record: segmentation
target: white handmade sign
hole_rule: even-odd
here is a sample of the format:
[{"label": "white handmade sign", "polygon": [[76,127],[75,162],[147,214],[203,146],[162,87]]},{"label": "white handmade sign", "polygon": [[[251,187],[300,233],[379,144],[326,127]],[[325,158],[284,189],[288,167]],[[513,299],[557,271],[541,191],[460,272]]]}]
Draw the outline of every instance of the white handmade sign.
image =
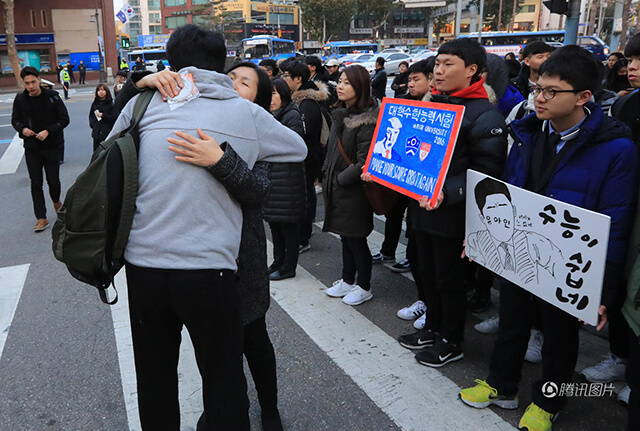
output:
[{"label": "white handmade sign", "polygon": [[572,205],[516,187],[469,169],[467,177],[466,222],[466,256],[498,275],[527,290],[545,301],[590,324],[597,325],[610,227],[610,217]]}]

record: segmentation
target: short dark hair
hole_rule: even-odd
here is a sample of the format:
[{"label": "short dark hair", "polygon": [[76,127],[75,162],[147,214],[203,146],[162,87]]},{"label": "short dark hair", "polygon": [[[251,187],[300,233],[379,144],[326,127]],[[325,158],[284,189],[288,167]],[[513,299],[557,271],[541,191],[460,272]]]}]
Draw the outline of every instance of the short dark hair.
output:
[{"label": "short dark hair", "polygon": [[279,73],[279,69],[277,63],[274,59],[265,59],[261,61],[260,60],[259,66],[265,67],[271,71],[273,76],[275,76]]},{"label": "short dark hair", "polygon": [[486,50],[475,40],[467,38],[462,38],[460,39],[455,39],[445,43],[438,49],[438,55],[445,54],[457,56],[463,60],[466,68],[467,67],[474,64],[477,65],[477,71],[472,77],[471,82],[477,81],[484,70],[486,66]]},{"label": "short dark hair", "polygon": [[273,89],[279,93],[281,100],[281,107],[285,107],[292,101],[290,88],[286,81],[280,78],[277,78],[272,80]]},{"label": "short dark hair", "polygon": [[34,67],[30,66],[26,66],[21,70],[20,75],[21,79],[24,79],[26,76],[31,75],[35,76],[37,79],[39,76],[39,71]]},{"label": "short dark hair", "polygon": [[592,54],[588,51],[576,45],[568,45],[557,49],[549,57],[541,66],[539,70],[539,76],[545,76],[555,77],[568,83],[576,90],[582,91],[589,90],[593,93],[599,92],[601,86],[600,77],[600,65]]},{"label": "short dark hair", "polygon": [[409,63],[406,61],[401,61],[399,64],[399,66],[406,65],[404,66],[408,68],[409,67]]},{"label": "short dark hair", "polygon": [[501,194],[505,195],[509,202],[513,202],[507,185],[490,177],[487,177],[477,183],[474,189],[475,200],[479,210],[482,212],[485,205],[487,196],[495,194]]},{"label": "short dark hair", "polygon": [[304,58],[307,64],[307,65],[316,67],[316,69],[320,69],[322,65],[320,58],[316,56],[312,55],[309,55]]},{"label": "short dark hair", "polygon": [[640,54],[640,33],[636,33],[631,39],[629,39],[625,47],[624,54],[627,57],[635,56],[639,56]]},{"label": "short dark hair", "polygon": [[424,60],[422,60],[412,64],[408,69],[408,75],[422,73],[427,79],[429,74],[432,74],[434,69],[435,63],[435,55]]},{"label": "short dark hair", "polygon": [[220,33],[202,29],[195,25],[191,24],[187,24],[178,28],[172,33],[166,46],[166,51],[168,60],[173,70],[177,71],[185,67],[192,66],[200,69],[209,70],[222,73],[224,69],[226,58],[226,48],[224,38]]},{"label": "short dark hair", "polygon": [[310,72],[307,64],[301,61],[291,57],[280,64],[281,70],[290,74],[292,78],[301,77],[303,83],[307,82],[310,78]]},{"label": "short dark hair", "polygon": [[520,62],[514,59],[509,59],[511,60],[505,60],[505,64],[506,64],[508,70],[508,74],[509,78],[513,78],[517,77],[520,71],[522,64],[521,66]]},{"label": "short dark hair", "polygon": [[128,75],[126,71],[122,70],[121,70],[117,72],[116,76],[121,76],[125,78],[128,78]]},{"label": "short dark hair", "polygon": [[617,58],[618,59],[624,58],[626,56],[621,52],[613,52],[606,58],[608,59],[612,57],[612,56]]},{"label": "short dark hair", "polygon": [[523,58],[527,58],[533,55],[545,53],[550,53],[554,52],[555,48],[542,41],[537,40],[528,43],[523,50]]},{"label": "short dark hair", "polygon": [[385,61],[384,57],[379,56],[376,60],[376,64],[378,64],[382,66],[384,66],[385,62]]},{"label": "short dark hair", "polygon": [[[345,74],[348,81],[353,88],[356,95],[356,100],[351,107],[350,110],[354,112],[362,112],[375,103],[374,99],[371,97],[370,80],[370,74],[363,66],[355,64],[357,65],[350,65],[342,70],[341,75]],[[338,105],[345,105],[339,102]]]},{"label": "short dark hair", "polygon": [[268,111],[270,110],[272,83],[268,75],[253,62],[241,62],[234,65],[226,72],[227,74],[236,69],[242,67],[250,68],[256,72],[258,77],[258,83],[256,97],[253,102]]}]

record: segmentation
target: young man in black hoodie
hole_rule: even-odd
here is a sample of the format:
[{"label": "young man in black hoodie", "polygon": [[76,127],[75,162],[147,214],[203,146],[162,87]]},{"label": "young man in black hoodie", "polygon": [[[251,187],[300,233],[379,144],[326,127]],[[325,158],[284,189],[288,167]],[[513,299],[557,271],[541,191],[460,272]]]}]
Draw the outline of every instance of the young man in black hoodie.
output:
[{"label": "young man in black hoodie", "polygon": [[533,41],[526,45],[522,52],[524,60],[519,74],[511,83],[518,89],[525,99],[528,98],[530,91],[530,87],[536,83],[538,79],[538,69],[555,49],[555,48],[541,41]]},{"label": "young man in black hoodie", "polygon": [[46,207],[43,189],[43,168],[49,187],[49,192],[56,213],[61,205],[60,199],[61,189],[59,174],[59,168],[64,146],[64,139],[63,130],[69,123],[69,116],[66,108],[57,92],[40,86],[39,72],[33,67],[28,66],[23,68],[20,75],[25,85],[25,90],[17,95],[14,101],[12,115],[12,125],[24,141],[25,159],[31,182],[31,192],[37,224],[33,227],[35,232],[40,232],[46,229],[49,225],[46,215]]},{"label": "young man in black hoodie", "polygon": [[289,86],[292,92],[292,99],[296,104],[301,112],[305,129],[305,143],[307,144],[308,154],[305,160],[307,198],[307,215],[305,219],[299,226],[300,253],[307,252],[310,248],[309,240],[311,236],[313,221],[315,217],[317,200],[315,191],[314,182],[319,175],[324,160],[323,149],[320,142],[322,127],[322,107],[329,98],[329,91],[324,83],[310,81],[310,71],[308,65],[295,59],[283,62],[280,66],[282,72],[281,76]]},{"label": "young man in black hoodie", "polygon": [[418,202],[412,200],[409,205],[411,223],[415,238],[421,278],[424,284],[424,293],[427,310],[425,327],[417,332],[401,336],[398,340],[403,347],[420,350],[415,357],[423,365],[438,367],[463,358],[462,344],[465,325],[467,297],[461,276],[463,272],[461,256],[465,225],[466,169],[473,169],[492,176],[498,176],[502,173],[507,153],[506,127],[502,113],[489,101],[481,75],[486,63],[486,52],[476,41],[469,39],[457,39],[440,46],[434,70],[435,88],[432,92],[431,102],[463,105],[465,109],[461,127],[441,194],[430,199],[424,197]]}]

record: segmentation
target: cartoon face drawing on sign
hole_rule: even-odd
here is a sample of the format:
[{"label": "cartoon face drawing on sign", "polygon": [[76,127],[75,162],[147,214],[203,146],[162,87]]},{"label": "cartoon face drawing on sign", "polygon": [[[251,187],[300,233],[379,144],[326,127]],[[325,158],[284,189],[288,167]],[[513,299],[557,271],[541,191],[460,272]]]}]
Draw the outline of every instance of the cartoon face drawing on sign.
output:
[{"label": "cartoon face drawing on sign", "polygon": [[542,268],[555,277],[555,265],[563,265],[562,251],[548,239],[537,233],[516,229],[517,210],[511,199],[511,195],[508,188],[505,184],[490,178],[486,178],[476,184],[474,191],[476,203],[479,211],[478,215],[486,229],[469,234],[466,245],[466,254],[473,260],[487,267],[496,274],[505,276],[509,273],[518,277],[526,284],[538,280],[538,268]]},{"label": "cartoon face drawing on sign", "polygon": [[[376,142],[374,149],[374,154],[380,154],[381,157],[388,159],[392,159],[394,152],[392,151],[400,133],[400,129],[402,128],[402,123],[397,117],[393,117],[388,120],[392,125],[387,127],[385,137],[380,141]],[[398,158],[396,152],[396,158],[400,159]]]}]

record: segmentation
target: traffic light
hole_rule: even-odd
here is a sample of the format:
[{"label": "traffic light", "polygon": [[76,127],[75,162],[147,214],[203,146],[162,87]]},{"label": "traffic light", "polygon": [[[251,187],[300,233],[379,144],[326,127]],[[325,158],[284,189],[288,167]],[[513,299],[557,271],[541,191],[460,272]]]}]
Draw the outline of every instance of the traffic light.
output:
[{"label": "traffic light", "polygon": [[560,14],[566,14],[568,11],[568,4],[567,0],[549,0],[543,2],[543,5],[549,9],[551,13]]},{"label": "traffic light", "polygon": [[130,48],[130,40],[128,37],[122,36],[121,39],[121,47],[124,49]]}]

